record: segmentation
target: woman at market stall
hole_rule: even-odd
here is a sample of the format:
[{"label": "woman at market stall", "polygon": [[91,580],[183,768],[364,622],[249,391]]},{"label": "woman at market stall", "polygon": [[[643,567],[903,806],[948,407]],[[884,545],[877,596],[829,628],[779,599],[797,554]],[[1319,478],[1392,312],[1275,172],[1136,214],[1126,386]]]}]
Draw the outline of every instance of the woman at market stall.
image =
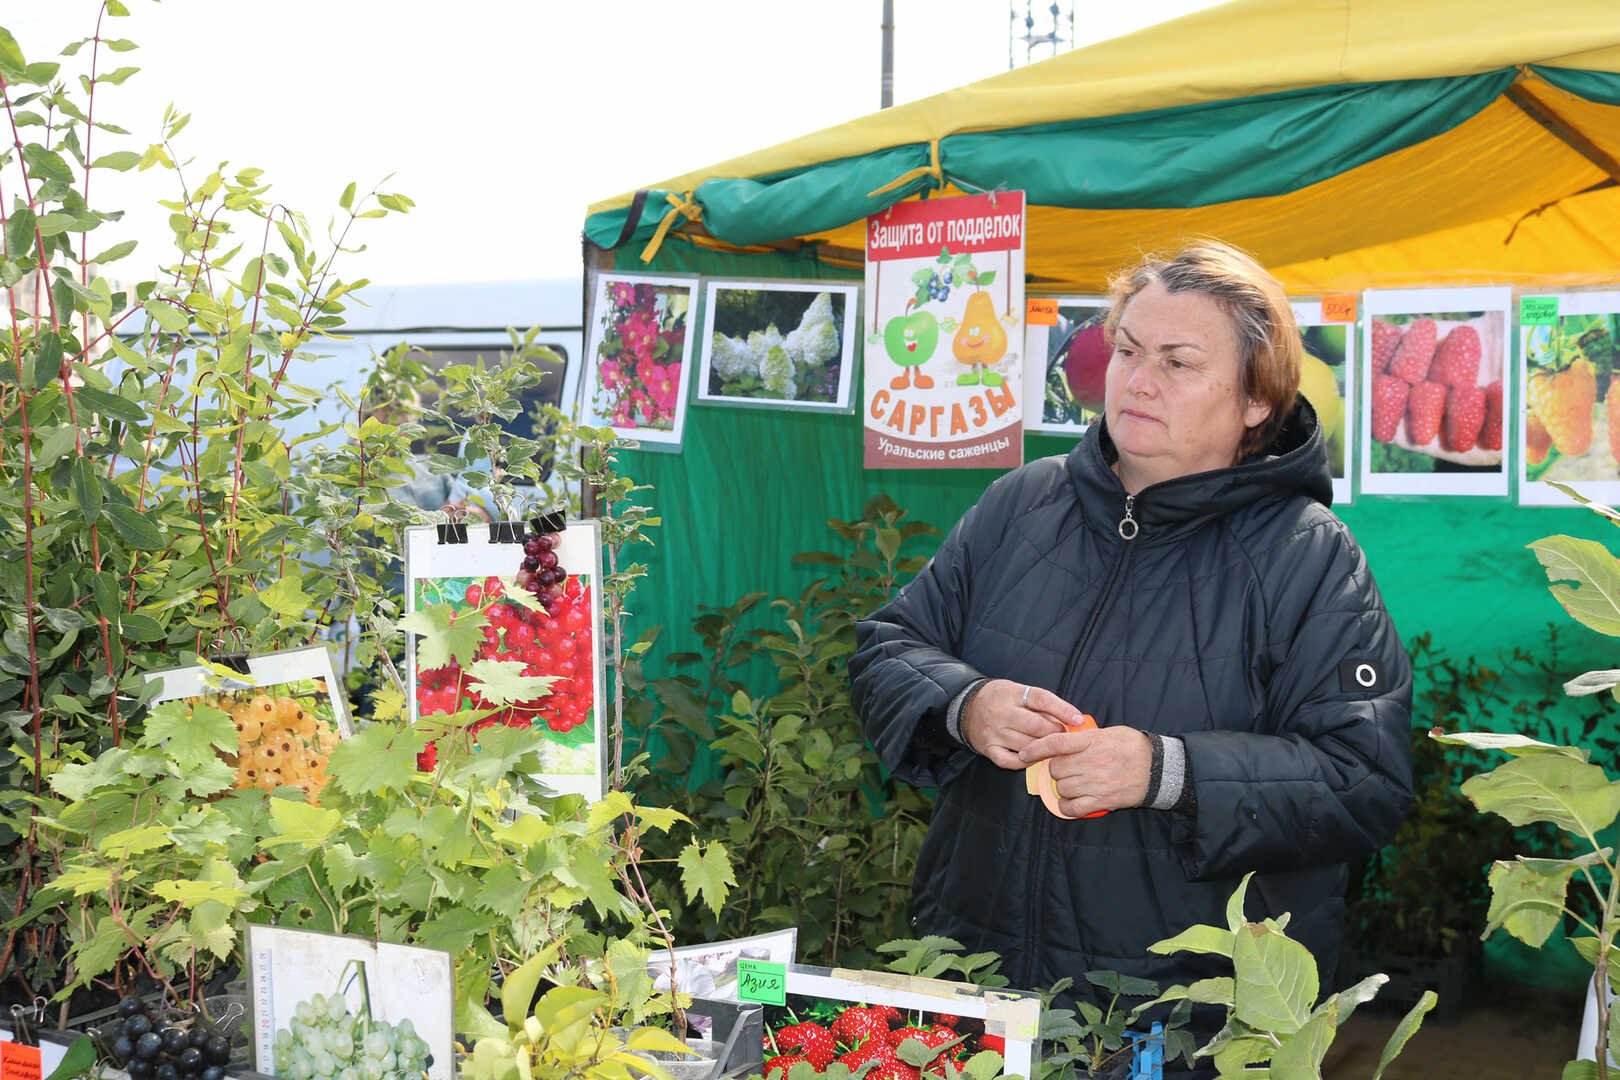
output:
[{"label": "woman at market stall", "polygon": [[[1287,933],[1312,949],[1329,990],[1342,932],[1345,863],[1387,843],[1410,805],[1410,665],[1357,543],[1330,509],[1330,473],[1315,412],[1298,392],[1301,338],[1281,286],[1249,256],[1220,242],[1197,242],[1168,259],[1148,257],[1113,281],[1104,415],[1066,457],[1035,461],[993,482],[914,580],[860,626],[851,665],[854,705],[883,761],[902,780],[940,790],[914,881],[917,929],[1001,954],[1012,986],[1042,989],[1067,976],[1087,996],[1086,971],[1106,969],[1170,984],[1231,973],[1230,961],[1214,955],[1149,955],[1148,946],[1195,923],[1225,924],[1225,903],[1244,872],[1258,871],[1247,894],[1250,918],[1293,913]],[[1051,776],[1053,810],[1027,792],[1025,769],[1042,762]]]}]

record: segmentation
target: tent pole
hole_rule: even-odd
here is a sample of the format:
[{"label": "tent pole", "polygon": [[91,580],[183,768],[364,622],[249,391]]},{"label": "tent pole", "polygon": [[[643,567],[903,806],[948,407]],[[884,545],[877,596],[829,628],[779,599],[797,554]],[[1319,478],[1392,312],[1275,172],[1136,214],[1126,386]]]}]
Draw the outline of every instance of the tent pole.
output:
[{"label": "tent pole", "polygon": [[893,105],[893,77],[894,61],[893,57],[894,35],[894,7],[893,0],[883,0],[881,29],[882,37],[880,108],[886,109]]}]

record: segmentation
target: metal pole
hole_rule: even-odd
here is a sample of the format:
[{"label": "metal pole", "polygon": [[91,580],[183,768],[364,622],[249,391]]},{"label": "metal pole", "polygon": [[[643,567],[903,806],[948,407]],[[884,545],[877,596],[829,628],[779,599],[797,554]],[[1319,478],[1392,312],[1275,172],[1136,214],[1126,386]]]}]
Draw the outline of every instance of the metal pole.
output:
[{"label": "metal pole", "polygon": [[882,28],[882,50],[881,95],[880,108],[888,108],[893,105],[894,35],[894,0],[883,0]]}]

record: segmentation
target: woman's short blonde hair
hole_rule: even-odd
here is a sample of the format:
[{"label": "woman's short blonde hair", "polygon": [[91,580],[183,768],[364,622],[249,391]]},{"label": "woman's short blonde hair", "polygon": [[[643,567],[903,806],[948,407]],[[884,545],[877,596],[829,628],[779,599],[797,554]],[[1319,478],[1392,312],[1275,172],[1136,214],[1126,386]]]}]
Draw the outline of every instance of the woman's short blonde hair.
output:
[{"label": "woman's short blonde hair", "polygon": [[1291,306],[1281,284],[1248,253],[1218,240],[1201,239],[1188,244],[1169,259],[1151,254],[1113,276],[1108,287],[1111,305],[1106,321],[1106,336],[1110,344],[1128,301],[1146,287],[1157,282],[1168,292],[1201,292],[1213,298],[1231,318],[1240,355],[1240,390],[1247,400],[1271,406],[1267,419],[1246,431],[1239,448],[1239,459],[1265,448],[1273,441],[1292,412],[1299,383],[1303,346]]}]

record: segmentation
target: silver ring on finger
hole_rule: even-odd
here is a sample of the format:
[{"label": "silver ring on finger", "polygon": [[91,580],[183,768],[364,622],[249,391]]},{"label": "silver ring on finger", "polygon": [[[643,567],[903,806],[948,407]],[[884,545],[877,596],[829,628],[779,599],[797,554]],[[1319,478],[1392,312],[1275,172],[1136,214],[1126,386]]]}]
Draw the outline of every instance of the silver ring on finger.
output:
[{"label": "silver ring on finger", "polygon": [[1026,685],[1020,703],[1022,707],[1027,707],[1028,698],[1033,687],[1032,685]]}]

